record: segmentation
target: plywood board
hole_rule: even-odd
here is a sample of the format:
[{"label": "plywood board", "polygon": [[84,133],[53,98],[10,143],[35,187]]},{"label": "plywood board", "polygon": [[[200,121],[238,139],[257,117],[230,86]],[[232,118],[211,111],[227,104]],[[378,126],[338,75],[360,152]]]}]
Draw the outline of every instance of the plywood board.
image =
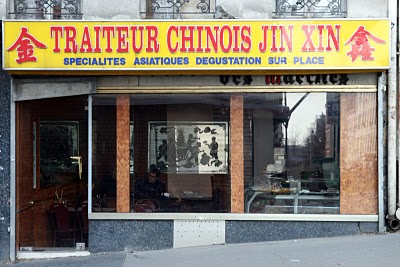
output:
[{"label": "plywood board", "polygon": [[341,95],[340,124],[340,214],[378,214],[378,176],[377,153],[377,122],[376,99],[376,94],[370,93],[351,93]]}]

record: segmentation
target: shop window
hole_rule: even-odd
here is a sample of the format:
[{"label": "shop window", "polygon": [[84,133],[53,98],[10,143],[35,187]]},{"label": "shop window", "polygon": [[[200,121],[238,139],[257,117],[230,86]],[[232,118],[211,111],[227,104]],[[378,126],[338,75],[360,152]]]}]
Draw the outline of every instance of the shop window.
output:
[{"label": "shop window", "polygon": [[[118,128],[116,121],[117,106],[116,101],[117,96],[97,96],[93,98],[93,196],[94,204],[101,206],[102,210],[114,207],[119,198],[129,199],[131,212],[157,211],[170,212],[229,212],[230,203],[229,144],[229,110],[230,96],[222,94],[204,95],[200,98],[195,95],[155,95],[131,95],[130,117],[127,121],[130,125],[130,134],[126,137],[130,140],[129,159],[130,189],[130,196],[117,195],[116,188],[121,170],[116,170],[116,162],[118,146],[116,139]],[[157,181],[160,187],[147,184],[153,175],[157,175]],[[150,173],[154,168],[158,170],[154,173]]]},{"label": "shop window", "polygon": [[277,18],[315,18],[328,17],[337,18],[346,17],[346,7],[347,1],[345,0],[294,0],[276,0],[276,10],[274,13]]},{"label": "shop window", "polygon": [[[252,128],[249,132],[252,136],[253,176],[246,176],[247,182],[245,197],[246,212],[257,213],[332,214],[346,213],[345,209],[341,212],[340,200],[343,196],[346,199],[357,192],[365,189],[358,185],[365,183],[374,184],[376,173],[376,158],[377,152],[376,135],[377,131],[376,118],[376,101],[375,94],[363,93],[285,93],[276,102],[261,106],[257,104],[257,98],[247,97],[245,106],[250,117]],[[282,131],[284,138],[273,141],[276,135],[282,136]],[[374,186],[367,187],[373,192]]]},{"label": "shop window", "polygon": [[[115,209],[116,202],[129,203],[131,212],[231,212],[231,206],[242,207],[245,213],[338,214],[346,213],[352,207],[345,200],[354,195],[354,190],[368,190],[372,195],[375,190],[373,186],[376,173],[377,144],[376,139],[376,97],[374,93],[254,93],[232,94],[130,94],[129,116],[117,120],[119,109],[116,99],[120,96],[108,95],[97,95],[93,99],[93,199],[100,208]],[[129,193],[117,194],[116,183],[129,184]],[[233,199],[231,193],[244,186],[244,200]],[[231,137],[237,132],[243,133],[243,137],[232,142]],[[231,153],[242,148],[243,157],[233,157]],[[230,127],[233,122],[243,121],[240,129]],[[118,153],[123,150],[124,138],[129,148],[125,154]],[[129,128],[124,137],[120,130],[124,124]],[[157,182],[157,186],[147,184],[153,176]],[[115,169],[117,160],[126,164]],[[243,99],[243,105],[237,105],[236,99]],[[131,176],[126,179],[124,168]],[[236,112],[240,108],[242,112]]]},{"label": "shop window", "polygon": [[92,129],[93,133],[92,140],[92,189],[93,211],[116,211],[116,179],[117,175],[116,168],[116,151],[117,147],[116,140],[116,101],[115,97],[96,97],[93,101],[93,114]]}]

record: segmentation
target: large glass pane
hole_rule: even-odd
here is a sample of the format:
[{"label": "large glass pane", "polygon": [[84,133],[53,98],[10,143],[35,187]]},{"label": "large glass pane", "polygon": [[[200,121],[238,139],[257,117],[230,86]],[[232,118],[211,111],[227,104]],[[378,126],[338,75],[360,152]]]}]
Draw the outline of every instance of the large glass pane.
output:
[{"label": "large glass pane", "polygon": [[230,95],[221,94],[203,95],[148,95],[131,95],[131,100],[129,124],[130,133],[129,162],[130,184],[130,196],[117,196],[116,187],[118,180],[116,169],[116,161],[118,145],[116,138],[117,127],[116,104],[116,97],[110,95],[93,97],[93,203],[101,211],[116,211],[116,200],[130,198],[130,212],[229,212],[230,206],[229,161],[229,125],[230,115],[229,111]]},{"label": "large glass pane", "polygon": [[[132,166],[134,170],[131,182],[131,211],[136,212],[150,211],[169,212],[229,212],[230,204],[229,161],[229,123],[230,117],[229,110],[230,96],[225,94],[201,95],[131,95],[131,118],[132,130],[131,139],[133,143]],[[155,180],[150,176],[156,176]]]},{"label": "large glass pane", "polygon": [[43,188],[51,186],[63,186],[70,183],[78,178],[82,178],[82,160],[79,154],[79,121],[42,121],[40,124],[40,171],[41,175],[40,180],[40,187]]},{"label": "large glass pane", "polygon": [[[231,183],[231,164],[242,165],[245,188],[245,197],[242,204],[245,212],[280,213],[304,213],[351,214],[357,212],[347,199],[361,198],[350,188],[357,187],[371,199],[375,199],[376,186],[373,182],[376,171],[376,99],[373,93],[254,93],[241,95],[244,101],[243,112],[243,129],[231,129],[231,94],[132,94],[130,100],[129,137],[129,152],[126,156],[127,170],[130,174],[130,196],[116,196],[116,171],[117,144],[116,137],[116,105],[115,96],[95,96],[93,103],[93,198],[101,209],[115,210],[117,197],[123,201],[130,199],[130,212],[230,212],[231,202],[231,192],[237,185]],[[244,148],[243,154],[244,162],[231,162],[230,153],[236,146]],[[230,136],[234,130],[243,130],[243,144],[231,143]]]},{"label": "large glass pane", "polygon": [[[361,176],[373,185],[374,169],[376,165],[376,130],[376,105],[375,94],[360,93],[356,94],[342,93],[277,93],[271,94],[247,95],[245,99],[246,117],[249,121],[247,141],[252,150],[252,169],[247,169],[245,175],[246,182],[245,205],[246,212],[279,213],[313,213],[336,214],[340,213],[340,197],[345,189],[347,197],[347,186],[357,186],[353,183]],[[363,167],[352,171],[350,166],[361,165],[359,158],[363,159]],[[365,184],[361,190],[373,192],[374,188]],[[370,174],[361,172],[367,165],[370,170]],[[340,181],[346,181],[341,188]]]},{"label": "large glass pane", "polygon": [[116,211],[116,100],[115,96],[101,96],[93,98],[92,144],[92,190],[93,212],[105,211],[110,212]]}]

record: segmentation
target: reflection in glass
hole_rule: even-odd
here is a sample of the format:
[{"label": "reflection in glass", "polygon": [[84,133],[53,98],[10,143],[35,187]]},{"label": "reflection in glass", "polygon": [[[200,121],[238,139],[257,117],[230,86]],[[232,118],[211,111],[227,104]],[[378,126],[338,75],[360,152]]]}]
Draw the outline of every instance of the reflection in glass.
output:
[{"label": "reflection in glass", "polygon": [[[143,201],[135,191],[134,184],[149,176],[149,170],[155,166],[160,170],[159,178],[165,185],[165,194],[158,200],[157,211],[168,212],[230,212],[231,194],[237,184],[231,184],[231,164],[243,164],[245,193],[243,201],[245,212],[305,214],[309,213],[336,214],[342,212],[339,199],[351,191],[340,185],[343,180],[348,184],[357,180],[359,175],[351,169],[356,165],[360,172],[367,166],[375,166],[376,142],[376,99],[374,93],[249,93],[239,94],[243,99],[243,130],[243,143],[231,143],[229,132],[237,129],[229,129],[234,111],[231,115],[231,94],[173,94],[131,94],[130,117],[130,206],[133,213],[136,204]],[[115,95],[93,97],[93,197],[101,207],[115,208],[116,192],[116,106]],[[228,158],[230,150],[243,147],[243,162]],[[362,174],[363,179],[369,179],[367,174]],[[343,140],[353,140],[348,145]]]},{"label": "reflection in glass", "polygon": [[78,156],[79,150],[79,122],[73,121],[42,121],[40,124],[40,170],[41,174],[40,179],[40,186],[43,187],[69,183],[78,178],[80,171],[79,167],[82,165],[74,158]]},{"label": "reflection in glass", "polygon": [[[245,195],[245,206],[246,212],[278,213],[317,213],[336,214],[340,212],[339,205],[340,177],[346,177],[346,181],[353,180],[354,173],[347,171],[348,167],[356,163],[360,165],[359,158],[365,157],[364,164],[374,164],[374,154],[376,150],[371,142],[376,131],[376,112],[374,99],[374,94],[360,93],[355,94],[343,93],[278,93],[274,96],[246,96],[246,108],[250,118],[252,127],[250,131],[254,158],[253,172],[247,171],[246,177],[247,183]],[[341,139],[346,136],[347,141],[351,137],[355,142],[343,146],[346,150],[347,160],[341,160]],[[368,151],[363,151],[365,147],[372,148]],[[349,105],[349,99],[353,99],[353,104]],[[367,144],[358,149],[359,144]],[[353,154],[348,154],[350,150],[355,150]],[[264,106],[259,104],[264,100]],[[341,110],[347,110],[342,115]]]},{"label": "reflection in glass", "polygon": [[92,128],[93,130],[92,151],[93,156],[92,185],[93,212],[101,211],[115,212],[116,208],[116,123],[116,100],[115,96],[100,96],[93,98],[93,115]]}]

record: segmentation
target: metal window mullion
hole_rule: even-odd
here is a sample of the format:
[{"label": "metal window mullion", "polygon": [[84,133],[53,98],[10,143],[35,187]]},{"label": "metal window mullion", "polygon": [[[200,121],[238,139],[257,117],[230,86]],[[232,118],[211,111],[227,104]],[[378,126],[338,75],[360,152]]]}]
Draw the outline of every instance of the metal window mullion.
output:
[{"label": "metal window mullion", "polygon": [[92,129],[92,95],[89,95],[88,98],[88,213],[91,214],[92,212],[92,144],[93,140]]},{"label": "metal window mullion", "polygon": [[14,100],[13,95],[15,87],[13,80],[11,78],[10,95],[10,141],[11,139],[10,146],[10,225],[9,229],[10,237],[10,259],[13,263],[16,259],[16,165],[15,161],[16,153],[16,109]]},{"label": "metal window mullion", "polygon": [[377,93],[377,85],[348,85],[338,86],[333,85],[329,86],[321,85],[312,85],[308,86],[184,86],[158,87],[154,86],[144,87],[97,87],[97,93],[105,94],[109,93],[113,94],[118,93],[130,93],[153,94],[158,94],[165,93],[169,94],[174,93],[190,93],[194,94],[199,93],[280,93],[319,92],[360,93]]}]

